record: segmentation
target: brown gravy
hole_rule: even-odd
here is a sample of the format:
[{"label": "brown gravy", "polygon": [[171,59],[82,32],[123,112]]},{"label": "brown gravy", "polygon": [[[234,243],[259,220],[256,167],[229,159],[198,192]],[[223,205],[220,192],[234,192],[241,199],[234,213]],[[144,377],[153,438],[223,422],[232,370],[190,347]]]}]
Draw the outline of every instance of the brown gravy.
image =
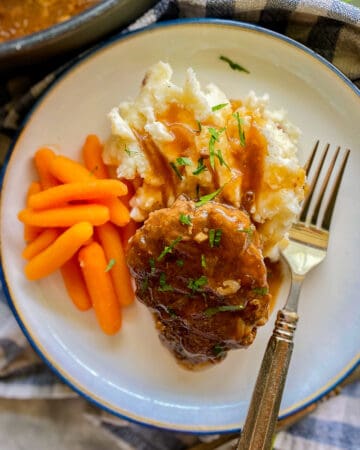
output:
[{"label": "brown gravy", "polygon": [[[238,126],[233,114],[230,114],[225,128],[229,149],[229,163],[241,173],[241,208],[249,212],[255,201],[257,195],[263,188],[263,182],[264,162],[267,151],[267,143],[265,138],[260,132],[256,124],[257,118],[253,116],[247,132],[245,145],[241,145]],[[195,160],[201,156],[195,143],[195,139],[201,131],[201,127],[215,127],[211,122],[204,122],[200,125],[195,119],[193,113],[173,102],[162,114],[157,115],[157,120],[163,123],[175,136],[174,140],[164,145],[164,150],[167,157],[173,160],[179,157],[191,157]],[[147,134],[136,133],[138,140],[142,143],[143,149],[155,170],[155,172],[163,177],[164,183],[160,188],[163,194],[163,198],[175,197],[181,193],[178,189],[178,182],[166,158],[158,151]],[[281,262],[271,262],[266,258],[265,263],[267,270],[267,280],[269,285],[270,299],[270,313],[274,308],[283,279],[283,274]],[[233,112],[240,106],[241,102],[231,101]],[[208,159],[203,159],[208,171],[212,171]],[[215,180],[213,190],[217,188]],[[184,193],[192,197],[188,191]]]},{"label": "brown gravy", "polygon": [[[253,117],[247,134],[246,142],[244,146],[240,145],[238,123],[232,114],[230,114],[225,127],[227,139],[227,149],[224,150],[229,154],[225,159],[229,158],[227,162],[241,174],[241,207],[250,212],[258,193],[263,189],[263,182],[264,161],[267,150],[267,143],[265,137],[260,133],[256,124],[257,118]],[[168,158],[174,160],[179,157],[191,157],[196,160],[201,156],[195,142],[196,136],[199,136],[202,127],[217,127],[210,122],[205,121],[200,124],[195,119],[193,113],[173,102],[165,112],[158,115],[157,120],[163,123],[174,134],[175,138],[172,142],[164,144],[164,151]],[[168,163],[163,173],[164,178],[168,178],[169,174],[165,173],[170,171],[170,179],[174,175]],[[216,172],[213,175],[213,181],[212,192],[219,187]],[[204,158],[204,163],[208,171],[213,172],[210,166],[208,158]],[[234,111],[240,104],[232,100],[231,105]]]}]

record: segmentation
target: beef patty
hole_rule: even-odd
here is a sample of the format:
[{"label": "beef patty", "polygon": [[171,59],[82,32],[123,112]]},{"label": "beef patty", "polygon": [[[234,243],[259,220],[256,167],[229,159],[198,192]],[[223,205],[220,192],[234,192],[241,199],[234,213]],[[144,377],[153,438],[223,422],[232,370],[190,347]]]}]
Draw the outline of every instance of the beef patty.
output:
[{"label": "beef patty", "polygon": [[200,205],[180,197],[171,207],[152,212],[141,228],[137,230],[130,244],[127,263],[136,282],[138,299],[153,312],[161,340],[182,364],[190,368],[196,368],[208,363],[220,362],[226,355],[228,350],[249,346],[255,338],[257,326],[265,324],[268,318],[270,295],[268,291],[267,276],[258,234],[246,213],[230,206],[213,202]]}]

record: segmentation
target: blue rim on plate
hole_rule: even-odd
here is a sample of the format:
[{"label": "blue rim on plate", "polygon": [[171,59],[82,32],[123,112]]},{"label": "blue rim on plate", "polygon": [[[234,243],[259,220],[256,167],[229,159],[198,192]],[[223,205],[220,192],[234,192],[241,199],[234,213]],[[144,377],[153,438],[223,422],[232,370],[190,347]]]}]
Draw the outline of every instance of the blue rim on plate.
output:
[{"label": "blue rim on plate", "polygon": [[[6,156],[2,170],[0,180],[0,188],[2,188],[6,169],[17,140],[26,126],[27,122],[47,94],[68,72],[98,51],[111,45],[113,43],[125,39],[130,36],[141,33],[145,33],[155,28],[166,28],[180,25],[195,24],[215,24],[253,31],[271,36],[281,41],[284,41],[308,54],[323,64],[331,71],[342,81],[360,98],[360,90],[341,72],[328,61],[310,49],[292,39],[274,32],[255,25],[240,22],[216,19],[181,19],[179,20],[169,21],[154,25],[138,30],[121,34],[112,38],[106,42],[98,45],[76,58],[73,64],[65,70],[59,77],[54,80],[36,102],[27,115],[19,131]],[[0,268],[0,278],[10,307],[20,327],[33,348],[54,373],[66,384],[83,397],[97,406],[121,418],[150,427],[161,427],[161,425],[151,423],[151,421],[144,419],[135,419],[119,412],[107,406],[83,391],[58,370],[39,348],[33,339],[25,324],[21,319],[12,300],[6,281],[2,262]],[[292,407],[290,412],[286,412],[280,416],[281,419],[292,416],[320,399],[332,390],[355,370],[360,363],[360,358],[354,357],[345,368],[326,385],[299,404]],[[165,429],[200,434],[227,433],[239,431],[239,428],[212,430],[197,430],[178,428],[172,427]]]}]

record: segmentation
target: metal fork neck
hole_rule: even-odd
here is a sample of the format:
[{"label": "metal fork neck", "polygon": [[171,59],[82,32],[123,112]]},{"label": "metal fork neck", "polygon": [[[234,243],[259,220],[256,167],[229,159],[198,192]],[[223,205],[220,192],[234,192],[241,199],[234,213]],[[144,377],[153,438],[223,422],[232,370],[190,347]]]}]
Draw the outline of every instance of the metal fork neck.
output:
[{"label": "metal fork neck", "polygon": [[298,308],[298,302],[301,288],[304,277],[303,275],[299,275],[293,274],[290,290],[287,301],[284,307],[285,310],[292,312],[297,312]]}]

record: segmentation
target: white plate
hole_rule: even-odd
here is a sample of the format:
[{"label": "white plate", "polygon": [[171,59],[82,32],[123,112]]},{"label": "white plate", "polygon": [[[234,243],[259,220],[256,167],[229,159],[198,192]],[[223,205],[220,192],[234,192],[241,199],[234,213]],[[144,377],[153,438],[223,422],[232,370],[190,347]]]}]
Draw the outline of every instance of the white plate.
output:
[{"label": "white plate", "polygon": [[[169,429],[199,432],[218,432],[238,429],[244,421],[253,386],[267,340],[273,327],[274,314],[266,326],[260,329],[255,343],[248,350],[232,351],[224,362],[208,370],[193,373],[180,368],[159,341],[150,314],[139,303],[125,311],[123,329],[117,337],[106,337],[99,330],[92,312],[82,313],[76,311],[67,297],[58,274],[37,282],[29,282],[24,279],[21,252],[23,247],[22,228],[15,215],[23,208],[27,186],[35,176],[31,159],[38,146],[52,145],[65,154],[77,158],[85,135],[94,132],[104,139],[110,134],[106,114],[114,104],[135,97],[147,67],[159,60],[169,61],[174,68],[176,81],[181,81],[188,65],[195,69],[202,83],[215,82],[232,98],[241,98],[252,88],[259,94],[269,92],[273,108],[283,107],[288,110],[290,119],[303,130],[300,146],[300,159],[304,161],[316,138],[352,149],[335,216],[328,255],[324,263],[309,275],[303,287],[295,349],[281,407],[281,415],[291,414],[318,398],[342,379],[357,363],[360,338],[360,310],[358,302],[360,283],[358,273],[360,246],[360,150],[360,109],[359,94],[341,74],[314,54],[288,39],[253,26],[217,21],[182,21],[153,27],[112,42],[93,53],[70,70],[52,86],[31,113],[14,147],[4,178],[1,219],[1,232],[3,269],[13,308],[24,331],[35,348],[58,374],[80,393],[108,410],[136,421]],[[250,69],[249,75],[231,70],[218,56],[225,55]],[[286,286],[278,299],[278,306],[285,302]]]}]

